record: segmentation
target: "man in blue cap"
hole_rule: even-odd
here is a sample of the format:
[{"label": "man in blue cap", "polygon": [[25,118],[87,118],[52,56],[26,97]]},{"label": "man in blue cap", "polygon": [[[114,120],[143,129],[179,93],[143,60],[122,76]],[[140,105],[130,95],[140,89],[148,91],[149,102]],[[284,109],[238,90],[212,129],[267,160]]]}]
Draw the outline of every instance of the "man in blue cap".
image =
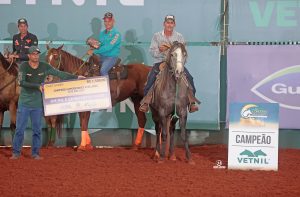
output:
[{"label": "man in blue cap", "polygon": [[100,69],[100,74],[101,76],[108,75],[109,70],[115,65],[117,61],[120,54],[121,40],[121,35],[114,26],[115,22],[114,15],[110,12],[106,12],[103,18],[104,22],[104,24],[106,29],[101,32],[100,33],[99,38],[100,46],[99,48],[94,50],[90,49],[88,52],[89,55],[95,54],[99,56],[100,60],[100,64],[102,64],[101,71]]}]

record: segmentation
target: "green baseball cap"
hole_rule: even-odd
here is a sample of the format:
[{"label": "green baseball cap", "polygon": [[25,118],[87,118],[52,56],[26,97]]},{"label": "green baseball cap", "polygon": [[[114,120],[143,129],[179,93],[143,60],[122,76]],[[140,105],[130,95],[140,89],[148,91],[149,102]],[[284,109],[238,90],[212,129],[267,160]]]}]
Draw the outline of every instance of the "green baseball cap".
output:
[{"label": "green baseball cap", "polygon": [[29,55],[30,54],[34,52],[41,53],[39,48],[36,46],[31,46],[28,51],[29,51]]}]

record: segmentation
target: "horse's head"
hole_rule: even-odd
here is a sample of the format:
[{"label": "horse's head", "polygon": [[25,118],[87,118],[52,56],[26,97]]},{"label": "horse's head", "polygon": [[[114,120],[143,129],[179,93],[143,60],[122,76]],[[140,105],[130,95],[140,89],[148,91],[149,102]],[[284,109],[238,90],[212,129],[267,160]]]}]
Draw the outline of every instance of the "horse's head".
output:
[{"label": "horse's head", "polygon": [[176,79],[180,78],[184,71],[184,66],[186,62],[187,56],[187,52],[184,44],[176,41],[174,43],[173,41],[171,48],[170,48],[168,53],[166,62],[170,71],[174,74]]},{"label": "horse's head", "polygon": [[59,68],[61,64],[61,53],[63,46],[62,44],[60,47],[56,48],[50,48],[48,44],[46,45],[47,49],[47,52],[46,61],[52,66],[58,69],[59,69]]}]

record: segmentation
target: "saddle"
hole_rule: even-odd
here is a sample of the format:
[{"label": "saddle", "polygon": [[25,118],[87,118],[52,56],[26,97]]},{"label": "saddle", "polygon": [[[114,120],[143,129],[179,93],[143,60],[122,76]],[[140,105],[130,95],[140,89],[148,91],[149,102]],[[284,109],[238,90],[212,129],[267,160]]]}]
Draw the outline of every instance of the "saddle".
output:
[{"label": "saddle", "polygon": [[[121,64],[121,60],[119,57],[118,59],[113,67],[110,69],[109,74],[109,79],[112,80],[118,80],[127,79],[128,75],[128,69],[127,65],[123,65]],[[89,62],[90,68],[91,66],[90,73],[94,76],[99,76],[100,71],[101,67],[99,57],[98,57],[94,55],[90,57]]]},{"label": "saddle", "polygon": [[112,80],[119,79],[117,80],[127,79],[128,75],[128,69],[127,65],[122,65],[120,64],[121,60],[119,57],[116,63],[113,68],[109,71],[109,79]]}]

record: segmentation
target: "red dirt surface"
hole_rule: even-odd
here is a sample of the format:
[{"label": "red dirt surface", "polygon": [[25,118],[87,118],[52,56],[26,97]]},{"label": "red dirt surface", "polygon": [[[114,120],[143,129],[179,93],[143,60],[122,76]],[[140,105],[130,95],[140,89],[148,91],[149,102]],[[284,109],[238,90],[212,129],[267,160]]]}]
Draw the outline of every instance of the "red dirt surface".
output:
[{"label": "red dirt surface", "polygon": [[167,160],[162,164],[158,164],[151,159],[154,149],[143,149],[136,151],[124,148],[98,149],[88,152],[76,152],[71,148],[42,148],[41,153],[45,160],[38,161],[30,159],[30,149],[24,147],[22,158],[12,161],[8,159],[11,154],[11,148],[0,148],[0,196],[5,197],[14,196],[92,196],[172,196],[243,196],[300,196],[300,150],[287,149],[279,151],[279,171],[235,171],[224,169],[213,169],[216,160],[222,160],[227,166],[227,147],[223,145],[210,145],[208,146],[199,146],[191,148],[196,165],[189,165],[184,160],[184,151],[181,147],[176,149],[178,160],[175,162]]}]

